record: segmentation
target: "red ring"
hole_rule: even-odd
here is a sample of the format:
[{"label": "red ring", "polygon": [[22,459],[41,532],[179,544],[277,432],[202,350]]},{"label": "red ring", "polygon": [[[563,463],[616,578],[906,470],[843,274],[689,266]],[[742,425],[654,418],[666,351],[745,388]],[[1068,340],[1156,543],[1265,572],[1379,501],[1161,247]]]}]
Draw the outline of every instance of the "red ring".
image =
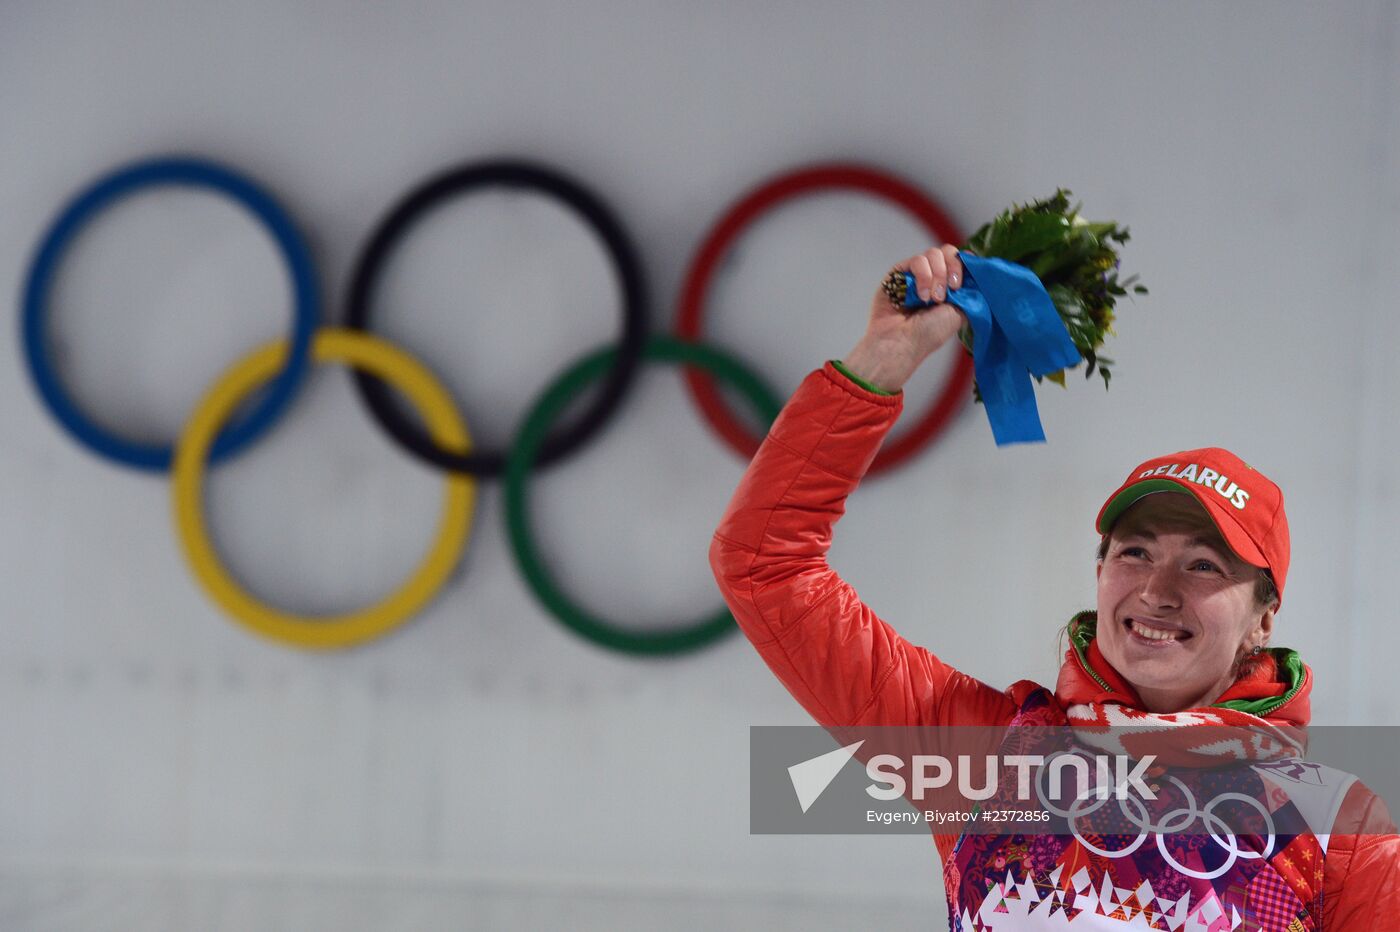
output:
[{"label": "red ring", "polygon": [[[935,201],[912,185],[886,172],[853,164],[826,164],[795,170],[764,182],[733,205],[708,234],[692,261],[681,292],[676,334],[683,340],[699,342],[706,298],[718,265],[736,238],[763,213],[793,198],[816,191],[845,190],[867,193],[889,202],[913,215],[942,243],[963,243],[963,235]],[[946,429],[955,413],[967,399],[974,370],[971,354],[959,351],[956,362],[928,411],[914,426],[879,452],[867,473],[872,475],[900,464],[935,439]],[[703,370],[687,366],[684,376],[689,390],[705,418],[724,441],[743,456],[753,457],[762,439],[737,419],[718,391],[713,377]]]}]

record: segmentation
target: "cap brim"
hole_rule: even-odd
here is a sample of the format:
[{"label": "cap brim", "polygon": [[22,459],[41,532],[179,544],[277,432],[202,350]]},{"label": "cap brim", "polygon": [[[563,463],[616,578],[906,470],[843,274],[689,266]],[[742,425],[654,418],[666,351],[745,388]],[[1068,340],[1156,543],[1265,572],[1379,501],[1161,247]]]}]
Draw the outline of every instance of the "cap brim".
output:
[{"label": "cap brim", "polygon": [[1164,478],[1151,478],[1135,483],[1120,491],[1101,510],[1096,527],[1100,534],[1106,534],[1127,509],[1147,495],[1165,492],[1191,495],[1204,509],[1231,549],[1237,556],[1256,567],[1267,568],[1268,562],[1261,550],[1244,531],[1223,501],[1217,502],[1202,496],[1191,485]]}]

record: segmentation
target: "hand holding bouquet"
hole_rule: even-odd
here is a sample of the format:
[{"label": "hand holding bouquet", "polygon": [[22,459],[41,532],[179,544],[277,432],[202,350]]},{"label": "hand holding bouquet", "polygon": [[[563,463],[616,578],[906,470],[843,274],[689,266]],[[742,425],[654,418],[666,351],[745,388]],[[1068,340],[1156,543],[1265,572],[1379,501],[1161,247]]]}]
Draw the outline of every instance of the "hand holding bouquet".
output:
[{"label": "hand holding bouquet", "polygon": [[[1146,288],[1137,283],[1137,275],[1119,280],[1119,247],[1130,239],[1128,230],[1112,221],[1092,222],[1080,217],[1080,205],[1070,206],[1071,191],[1058,189],[1052,197],[1024,205],[1014,205],[977,230],[962,249],[976,256],[999,259],[1025,266],[1041,281],[1077,350],[1087,363],[1086,378],[1099,371],[1107,388],[1112,361],[1099,353],[1107,334],[1111,333],[1117,299],[1130,293],[1147,294]],[[885,281],[885,292],[896,306],[910,312],[933,306],[917,300],[910,273],[897,270]],[[973,337],[970,327],[964,326],[958,336],[971,352]],[[1064,386],[1065,369],[1047,373],[1046,377]]]}]

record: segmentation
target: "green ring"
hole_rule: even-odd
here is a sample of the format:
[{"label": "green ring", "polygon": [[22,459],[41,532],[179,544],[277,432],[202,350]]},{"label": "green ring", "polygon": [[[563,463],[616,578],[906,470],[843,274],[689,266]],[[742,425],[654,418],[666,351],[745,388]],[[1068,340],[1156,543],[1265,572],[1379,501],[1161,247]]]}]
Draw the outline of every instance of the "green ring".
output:
[{"label": "green ring", "polygon": [[[583,637],[603,647],[625,653],[641,655],[679,654],[702,648],[736,629],[733,617],[725,608],[692,624],[658,630],[630,630],[593,615],[575,603],[556,583],[538,552],[530,526],[527,497],[527,479],[550,427],[585,388],[612,369],[616,348],[604,348],[582,358],[544,390],[529,412],[509,453],[504,481],[507,531],[518,564],[533,594],[555,618]],[[749,404],[770,424],[782,408],[781,399],[738,359],[717,349],[657,335],[648,341],[642,355],[647,361],[698,365],[739,391]]]}]

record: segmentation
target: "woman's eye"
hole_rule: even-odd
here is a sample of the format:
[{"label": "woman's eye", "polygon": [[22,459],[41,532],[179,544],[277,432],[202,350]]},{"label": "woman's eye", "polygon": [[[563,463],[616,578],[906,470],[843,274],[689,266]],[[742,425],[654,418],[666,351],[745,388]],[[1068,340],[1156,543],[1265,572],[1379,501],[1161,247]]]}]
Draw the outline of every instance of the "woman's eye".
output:
[{"label": "woman's eye", "polygon": [[1146,556],[1145,548],[1133,546],[1123,548],[1120,552],[1120,556],[1139,558]]},{"label": "woman's eye", "polygon": [[1208,572],[1218,571],[1218,567],[1210,561],[1206,560],[1197,560],[1192,565],[1192,569]]}]

